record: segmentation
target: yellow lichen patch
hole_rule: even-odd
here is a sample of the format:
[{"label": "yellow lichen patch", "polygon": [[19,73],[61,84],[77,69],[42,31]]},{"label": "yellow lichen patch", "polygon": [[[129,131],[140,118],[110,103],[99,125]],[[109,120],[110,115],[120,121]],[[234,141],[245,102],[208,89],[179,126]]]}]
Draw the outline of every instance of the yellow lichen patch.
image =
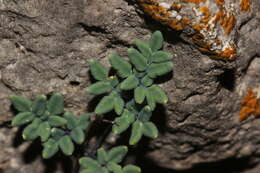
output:
[{"label": "yellow lichen patch", "polygon": [[239,119],[242,120],[246,119],[247,118],[252,115],[258,116],[259,114],[260,116],[260,99],[256,97],[258,96],[256,94],[251,87],[247,91],[247,93],[243,100],[241,102],[242,106],[240,110]]},{"label": "yellow lichen patch", "polygon": [[215,0],[215,3],[219,6],[223,6],[225,3],[225,1],[223,0]]},{"label": "yellow lichen patch", "polygon": [[250,2],[251,4],[250,0],[241,0],[240,3],[240,9],[243,11],[250,11]]},{"label": "yellow lichen patch", "polygon": [[181,0],[184,2],[197,3],[207,2],[205,1],[207,0]]}]

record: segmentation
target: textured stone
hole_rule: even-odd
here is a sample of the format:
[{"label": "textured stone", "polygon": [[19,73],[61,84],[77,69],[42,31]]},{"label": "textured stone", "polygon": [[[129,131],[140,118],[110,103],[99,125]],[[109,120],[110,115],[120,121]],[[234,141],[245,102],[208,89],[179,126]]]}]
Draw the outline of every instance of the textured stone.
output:
[{"label": "textured stone", "polygon": [[[257,168],[250,168],[255,163],[259,168],[260,141],[259,134],[260,130],[259,119],[253,116],[241,122],[239,120],[240,101],[245,96],[248,87],[255,87],[259,85],[260,70],[260,2],[256,0],[251,0],[250,11],[240,12],[236,17],[237,21],[232,38],[238,47],[236,59],[232,61],[224,61],[210,58],[198,51],[186,29],[180,33],[159,24],[148,15],[142,11],[137,1],[127,0],[76,0],[72,1],[62,0],[28,0],[24,1],[12,0],[0,0],[0,124],[10,120],[13,114],[8,97],[14,94],[22,95],[32,98],[38,94],[50,94],[57,91],[65,96],[66,109],[78,113],[87,111],[89,101],[93,98],[83,90],[90,84],[87,61],[92,58],[100,60],[103,64],[108,65],[107,57],[111,51],[117,51],[122,56],[126,55],[126,50],[135,39],[148,39],[152,32],[158,29],[162,31],[166,41],[164,48],[174,55],[174,65],[173,74],[164,77],[166,82],[162,86],[168,93],[170,100],[169,104],[164,107],[160,106],[153,116],[154,121],[158,123],[160,134],[159,138],[147,144],[148,150],[143,149],[137,160],[144,161],[150,158],[156,166],[173,169],[191,169],[191,172],[198,172],[197,165],[208,167],[207,172],[214,172],[216,167],[206,166],[216,162],[220,166],[230,159],[235,165],[245,161],[245,167],[233,170],[243,173],[257,173]],[[19,172],[24,173],[39,172],[69,172],[69,168],[63,169],[58,165],[59,169],[44,167],[47,161],[42,162],[38,154],[32,158],[24,153],[28,153],[28,143],[13,144],[17,129],[11,129],[1,124],[0,135],[0,170],[5,173]],[[29,153],[40,153],[42,148],[36,147],[33,151],[29,150]],[[59,156],[56,160],[61,161]],[[146,164],[140,162],[141,166]],[[220,169],[219,172],[226,172]],[[188,17],[192,15],[187,13]],[[187,10],[191,7],[187,6]]]}]

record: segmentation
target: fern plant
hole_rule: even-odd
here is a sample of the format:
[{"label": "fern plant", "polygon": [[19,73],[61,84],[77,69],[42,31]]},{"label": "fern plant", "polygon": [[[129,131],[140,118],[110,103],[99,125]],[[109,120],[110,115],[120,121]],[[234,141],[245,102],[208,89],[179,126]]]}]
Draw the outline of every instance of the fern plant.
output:
[{"label": "fern plant", "polygon": [[[11,101],[18,113],[12,120],[12,126],[20,126],[24,127],[22,135],[24,140],[34,140],[39,137],[42,143],[43,149],[42,154],[43,158],[47,159],[53,156],[60,150],[66,155],[72,155],[76,146],[84,143],[90,127],[91,123],[97,119],[92,117],[104,118],[104,114],[111,112],[115,114],[114,119],[111,123],[112,127],[112,133],[119,135],[130,128],[131,133],[129,141],[129,145],[134,145],[138,143],[143,136],[155,139],[158,135],[158,130],[155,124],[150,120],[153,112],[157,104],[164,104],[168,102],[168,97],[161,87],[154,83],[154,79],[168,73],[172,70],[172,55],[166,52],[161,50],[163,43],[163,37],[160,31],[155,31],[148,42],[138,40],[134,41],[135,48],[128,49],[128,60],[114,53],[109,56],[109,61],[115,73],[110,76],[109,69],[96,60],[89,61],[90,71],[96,82],[91,85],[86,89],[88,93],[95,95],[101,95],[103,96],[95,108],[94,112],[83,114],[79,116],[72,115],[73,113],[64,111],[64,100],[60,94],[53,94],[49,100],[44,96],[38,96],[32,101],[26,98],[19,96],[12,96]],[[141,169],[133,165],[120,166],[119,164],[124,158],[128,150],[127,146],[116,146],[106,151],[102,146],[94,152],[94,155],[86,155],[79,159],[79,163],[81,167],[80,173],[141,173]]]}]

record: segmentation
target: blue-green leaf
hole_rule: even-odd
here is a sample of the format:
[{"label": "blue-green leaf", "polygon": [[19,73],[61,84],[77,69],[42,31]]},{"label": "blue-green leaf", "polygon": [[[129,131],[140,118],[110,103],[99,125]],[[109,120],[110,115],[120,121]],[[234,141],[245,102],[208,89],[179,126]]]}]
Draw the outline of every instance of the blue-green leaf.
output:
[{"label": "blue-green leaf", "polygon": [[93,84],[87,88],[87,92],[91,94],[98,95],[103,94],[112,90],[112,87],[110,82],[106,81],[101,81],[97,82]]},{"label": "blue-green leaf", "polygon": [[153,79],[152,79],[147,75],[145,75],[141,80],[141,84],[147,87],[152,85],[153,83]]},{"label": "blue-green leaf", "polygon": [[108,160],[109,162],[120,163],[123,159],[128,151],[128,148],[125,146],[119,146],[112,148],[108,153]]},{"label": "blue-green leaf", "polygon": [[145,71],[147,67],[147,59],[138,51],[135,49],[131,48],[129,49],[128,50],[128,55],[132,64],[133,64],[138,71]]},{"label": "blue-green leaf", "polygon": [[30,112],[31,110],[31,106],[32,104],[30,100],[24,97],[20,96],[11,96],[10,98],[13,105],[14,105],[15,109],[19,111],[20,112]]},{"label": "blue-green leaf", "polygon": [[103,149],[105,148],[99,148],[97,151],[97,158],[99,163],[103,165],[107,163],[108,161],[108,156],[105,150]]},{"label": "blue-green leaf", "polygon": [[35,115],[31,112],[22,112],[18,114],[12,119],[12,126],[20,126],[28,123],[32,121],[35,117]]},{"label": "blue-green leaf", "polygon": [[63,137],[59,139],[58,143],[60,148],[65,155],[72,155],[72,154],[74,151],[74,145],[71,139],[68,135],[67,135],[63,136]]},{"label": "blue-green leaf", "polygon": [[148,44],[147,44],[144,42],[140,40],[136,40],[135,42],[134,40],[134,43],[141,52],[145,58],[146,57],[148,59],[150,59],[152,54],[152,51]]},{"label": "blue-green leaf", "polygon": [[119,97],[115,97],[114,100],[114,104],[115,112],[118,114],[116,115],[120,115],[123,111],[124,107],[124,100],[123,99]]},{"label": "blue-green leaf", "polygon": [[115,54],[112,54],[109,58],[110,63],[115,70],[116,68],[118,76],[122,77],[120,78],[125,78],[132,74],[132,68],[131,64],[122,58]]},{"label": "blue-green leaf", "polygon": [[134,122],[132,126],[132,129],[130,138],[129,143],[130,145],[134,145],[138,143],[142,136],[143,132],[143,123],[140,121],[138,120]]},{"label": "blue-green leaf", "polygon": [[169,53],[164,51],[156,51],[158,52],[154,52],[152,56],[152,62],[163,62],[171,60],[173,58],[172,54]]},{"label": "blue-green leaf", "polygon": [[38,134],[40,137],[42,142],[46,142],[44,141],[48,140],[49,137],[51,133],[51,128],[48,122],[44,121],[46,122],[43,122],[40,124],[38,129],[36,130],[38,130]]},{"label": "blue-green leaf", "polygon": [[101,80],[99,81],[106,80],[108,76],[108,69],[105,67],[100,63],[96,60],[92,60],[88,63],[90,64],[90,69],[91,73],[96,80]]},{"label": "blue-green leaf", "polygon": [[139,82],[138,78],[135,77],[135,75],[131,75],[123,81],[120,86],[121,89],[124,90],[130,90],[136,88],[138,86]]},{"label": "blue-green leaf", "polygon": [[170,72],[171,71],[172,71],[173,66],[172,62],[164,62],[160,63],[152,63],[148,68],[147,73],[148,71],[148,76],[152,78],[155,78],[161,76]]},{"label": "blue-green leaf", "polygon": [[54,94],[53,94],[47,104],[47,108],[51,115],[57,115],[63,113],[64,109],[64,102],[63,98],[60,94],[56,93]]},{"label": "blue-green leaf", "polygon": [[92,159],[88,157],[83,157],[79,159],[79,163],[81,167],[86,169],[95,170],[99,168],[100,166],[100,165],[97,161]]},{"label": "blue-green leaf", "polygon": [[42,121],[41,120],[36,118],[35,120],[34,118],[34,121],[24,129],[22,135],[23,139],[28,140],[32,140],[36,139],[39,135],[38,136],[38,132],[37,130],[39,126]]},{"label": "blue-green leaf", "polygon": [[145,106],[138,115],[138,119],[143,122],[148,121],[149,121],[152,115],[152,112],[150,107],[149,106]]},{"label": "blue-green leaf", "polygon": [[76,127],[78,128],[73,129],[70,134],[70,135],[73,140],[74,141],[78,144],[82,144],[83,143],[85,139],[85,135],[83,131],[80,127]]},{"label": "blue-green leaf", "polygon": [[150,89],[148,89],[151,95],[153,95],[154,100],[158,103],[162,104],[166,104],[168,102],[168,98],[166,94],[159,86],[155,85],[152,86],[148,88]]},{"label": "blue-green leaf", "polygon": [[152,51],[156,51],[162,48],[163,44],[163,37],[161,32],[159,31],[157,31],[153,33],[149,41],[149,45],[152,50]]},{"label": "blue-green leaf", "polygon": [[144,122],[143,125],[143,134],[146,136],[154,139],[158,137],[158,130],[156,126],[155,127],[154,123],[150,122]]},{"label": "blue-green leaf", "polygon": [[45,143],[43,144],[44,148],[42,154],[43,158],[46,159],[50,158],[57,153],[59,148],[58,149],[58,144],[55,140],[51,139],[50,139]]},{"label": "blue-green leaf", "polygon": [[68,121],[64,118],[57,116],[50,116],[48,119],[49,124],[53,127],[59,127],[65,125],[67,122]]},{"label": "blue-green leaf", "polygon": [[128,165],[123,168],[123,173],[141,173],[141,169],[139,167],[132,165]]},{"label": "blue-green leaf", "polygon": [[143,103],[143,102],[145,98],[146,92],[146,88],[145,88],[141,86],[140,86],[136,88],[135,88],[134,92],[134,96],[135,102],[139,104]]},{"label": "blue-green leaf", "polygon": [[114,173],[123,173],[123,171],[121,166],[113,162],[109,162],[107,165],[108,170]]},{"label": "blue-green leaf", "polygon": [[93,115],[91,113],[88,113],[80,115],[79,120],[79,122],[77,126],[84,130],[88,128],[91,115]]},{"label": "blue-green leaf", "polygon": [[33,103],[32,108],[32,112],[36,114],[37,116],[41,116],[45,113],[47,104],[47,101],[46,96],[42,95],[39,96],[38,95]]},{"label": "blue-green leaf", "polygon": [[64,119],[68,120],[67,121],[67,125],[68,129],[71,129],[69,130],[76,128],[78,126],[79,120],[72,114],[74,113],[68,112],[67,112],[63,115]]},{"label": "blue-green leaf", "polygon": [[95,113],[99,115],[102,114],[106,113],[114,109],[114,97],[110,96],[106,96],[104,97],[103,97],[97,106],[95,110]]}]

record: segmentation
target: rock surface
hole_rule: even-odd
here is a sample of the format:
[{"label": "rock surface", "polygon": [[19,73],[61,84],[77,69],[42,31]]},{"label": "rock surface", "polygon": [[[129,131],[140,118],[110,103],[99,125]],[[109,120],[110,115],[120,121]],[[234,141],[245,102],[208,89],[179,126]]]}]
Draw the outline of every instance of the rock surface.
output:
[{"label": "rock surface", "polygon": [[[158,139],[151,141],[144,141],[144,145],[149,149],[138,148],[142,151],[137,160],[147,173],[149,164],[160,172],[176,172],[173,170],[188,169],[192,172],[221,172],[258,173],[260,165],[259,155],[260,151],[260,122],[259,118],[253,116],[241,122],[239,118],[240,102],[245,94],[248,87],[256,87],[260,85],[260,0],[251,0],[251,11],[245,15],[239,16],[236,28],[236,42],[238,47],[237,58],[233,61],[226,61],[211,59],[197,50],[189,41],[190,39],[187,34],[173,31],[161,25],[145,14],[134,0],[50,0],[46,1],[38,0],[0,0],[0,125],[0,172],[7,173],[19,172],[23,173],[44,172],[49,173],[70,172],[69,168],[62,168],[59,163],[57,170],[50,162],[42,161],[37,153],[42,149],[36,144],[22,143],[18,135],[20,131],[14,128],[8,128],[5,122],[11,120],[13,115],[8,97],[15,94],[32,98],[38,94],[50,94],[55,91],[64,95],[67,109],[78,113],[86,111],[88,103],[92,98],[83,91],[90,83],[87,60],[95,58],[108,65],[106,57],[113,51],[117,51],[122,56],[126,55],[126,49],[136,39],[148,39],[154,30],[162,30],[166,41],[164,48],[175,56],[173,74],[165,77],[166,82],[162,86],[168,93],[170,101],[167,106],[158,108],[153,116],[155,122],[159,124],[160,135]],[[55,158],[60,163],[64,159],[59,157]]]}]

